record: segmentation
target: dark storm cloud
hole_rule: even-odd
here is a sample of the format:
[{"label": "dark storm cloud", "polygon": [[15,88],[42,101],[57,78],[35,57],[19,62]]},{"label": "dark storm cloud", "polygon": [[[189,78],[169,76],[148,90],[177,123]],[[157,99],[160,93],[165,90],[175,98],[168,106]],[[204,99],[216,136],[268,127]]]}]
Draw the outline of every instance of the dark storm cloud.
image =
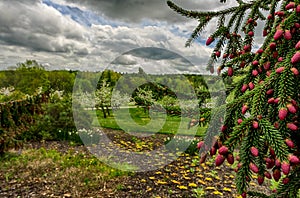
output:
[{"label": "dark storm cloud", "polygon": [[[101,12],[108,17],[116,20],[120,20],[128,22],[139,22],[145,19],[152,20],[165,21],[171,23],[182,22],[188,20],[186,18],[176,13],[167,6],[166,0],[66,0],[66,2],[78,4],[83,5],[95,11]],[[174,0],[175,3],[181,6],[186,9],[191,10],[210,10],[214,9],[219,8],[227,5],[220,3],[220,0],[210,0],[209,3],[205,0]]]}]

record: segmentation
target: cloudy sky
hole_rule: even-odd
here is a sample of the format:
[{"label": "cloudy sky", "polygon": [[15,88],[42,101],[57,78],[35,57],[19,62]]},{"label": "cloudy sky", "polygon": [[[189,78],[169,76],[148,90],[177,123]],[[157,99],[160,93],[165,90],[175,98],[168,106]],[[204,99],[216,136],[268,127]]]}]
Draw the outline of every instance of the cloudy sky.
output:
[{"label": "cloudy sky", "polygon": [[[27,59],[34,59],[48,68],[46,69],[99,70],[118,64],[124,66],[142,64],[140,60],[150,59],[165,64],[168,59],[173,65],[191,63],[200,68],[205,66],[212,49],[204,45],[206,38],[214,28],[214,24],[209,25],[198,41],[191,48],[184,48],[185,43],[193,29],[197,25],[197,21],[185,18],[172,11],[167,5],[165,0],[0,0],[0,70],[5,69]],[[196,0],[175,0],[174,2],[187,9],[198,10],[215,10],[234,5],[234,1],[229,1],[225,4],[220,3],[219,0]],[[169,52],[163,54],[163,49]],[[170,52],[178,54],[177,56]]]}]

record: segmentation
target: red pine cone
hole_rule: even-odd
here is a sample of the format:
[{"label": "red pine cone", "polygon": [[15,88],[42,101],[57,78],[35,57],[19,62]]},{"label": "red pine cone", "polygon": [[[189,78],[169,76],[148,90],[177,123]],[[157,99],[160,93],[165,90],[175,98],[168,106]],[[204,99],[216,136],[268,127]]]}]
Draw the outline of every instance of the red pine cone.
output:
[{"label": "red pine cone", "polygon": [[295,46],[296,51],[297,50],[300,49],[300,42],[299,40]]},{"label": "red pine cone", "polygon": [[253,67],[254,66],[258,66],[259,65],[259,61],[255,60],[252,62]]},{"label": "red pine cone", "polygon": [[288,128],[293,131],[297,131],[298,130],[298,126],[293,123],[287,123],[287,128]]},{"label": "red pine cone", "polygon": [[293,67],[292,69],[291,67],[291,72],[292,70],[293,74],[297,76],[298,74],[299,76],[299,70],[298,72],[297,68]]},{"label": "red pine cone", "polygon": [[246,64],[245,60],[244,62],[243,60],[240,65],[241,69],[242,67],[243,69]]},{"label": "red pine cone", "polygon": [[279,159],[276,159],[275,162],[275,166],[279,168],[281,167],[281,163]]},{"label": "red pine cone", "polygon": [[251,50],[251,45],[246,45],[242,48],[247,52]]},{"label": "red pine cone", "polygon": [[206,44],[207,46],[211,44],[214,40],[214,38],[213,37],[209,37],[206,42]]},{"label": "red pine cone", "polygon": [[294,8],[295,8],[295,2],[292,2],[288,3],[285,7],[286,11],[287,10]]},{"label": "red pine cone", "polygon": [[258,54],[262,54],[264,51],[264,50],[260,48],[261,49],[258,49],[256,53]]},{"label": "red pine cone", "polygon": [[269,70],[271,65],[270,62],[266,62],[263,66],[265,70]]},{"label": "red pine cone", "polygon": [[278,129],[279,129],[279,125],[280,127],[279,122],[275,122],[274,125],[275,128]]},{"label": "red pine cone", "polygon": [[233,76],[233,68],[232,67],[228,67],[228,76]]},{"label": "red pine cone", "polygon": [[284,38],[287,40],[291,40],[292,39],[292,35],[290,31],[291,30],[286,30],[284,33]]},{"label": "red pine cone", "polygon": [[228,148],[225,146],[223,146],[219,148],[218,153],[222,155],[226,155],[228,152]]},{"label": "red pine cone", "polygon": [[281,169],[284,175],[288,175],[290,171],[290,164],[287,162],[283,162],[281,165]]},{"label": "red pine cone", "polygon": [[258,75],[258,71],[254,69],[252,72],[252,74],[253,76],[257,76]]},{"label": "red pine cone", "polygon": [[280,120],[284,120],[286,117],[288,112],[287,109],[283,108],[282,107],[279,111],[279,112],[278,116]]},{"label": "red pine cone", "polygon": [[300,11],[300,6],[299,4],[296,8],[296,13],[298,13],[299,15]]},{"label": "red pine cone", "polygon": [[295,164],[295,165],[300,164],[300,161],[298,157],[294,155],[290,154],[288,157],[288,158],[290,162],[290,163]]},{"label": "red pine cone", "polygon": [[284,11],[279,11],[275,12],[275,16],[276,15],[280,17],[283,17],[284,15]]},{"label": "red pine cone", "polygon": [[274,51],[273,56],[274,59],[278,57],[279,54],[278,51]]},{"label": "red pine cone", "polygon": [[267,90],[266,94],[269,95],[273,94],[274,90],[272,89],[268,89],[270,90]]},{"label": "red pine cone", "polygon": [[271,99],[268,99],[267,103],[268,101],[268,104],[273,104],[274,102],[274,98],[269,98]]},{"label": "red pine cone", "polygon": [[218,166],[222,165],[225,159],[223,155],[218,154],[215,161],[215,165]]},{"label": "red pine cone", "polygon": [[274,36],[274,40],[277,40],[281,38],[284,32],[282,29],[278,29],[275,33]]},{"label": "red pine cone", "polygon": [[277,73],[279,74],[283,72],[284,68],[285,67],[280,67],[276,69],[276,73]]},{"label": "red pine cone", "polygon": [[228,163],[232,165],[234,162],[234,156],[232,154],[228,154],[227,157],[227,159]]},{"label": "red pine cone", "polygon": [[248,106],[247,105],[243,105],[242,110],[242,114],[245,114],[248,109]]},{"label": "red pine cone", "polygon": [[253,163],[251,162],[249,165],[250,170],[255,173],[258,173],[259,171],[258,167]]},{"label": "red pine cone", "polygon": [[255,21],[251,18],[250,17],[247,21],[248,24],[253,22]]},{"label": "red pine cone", "polygon": [[250,82],[248,85],[250,90],[254,89],[255,86],[253,82]]},{"label": "red pine cone", "polygon": [[272,44],[271,42],[269,46],[271,50],[275,50],[276,48],[276,43],[272,42]]},{"label": "red pine cone", "polygon": [[213,146],[210,150],[210,155],[213,156],[216,154],[217,149],[214,147]]},{"label": "red pine cone", "polygon": [[257,121],[253,121],[253,123],[252,124],[254,129],[256,129],[260,126],[259,125]]},{"label": "red pine cone", "polygon": [[242,92],[244,92],[248,89],[248,85],[246,84],[244,84],[241,89]]},{"label": "red pine cone", "polygon": [[291,63],[294,64],[298,63],[300,60],[300,51],[297,51],[293,56],[291,59]]},{"label": "red pine cone", "polygon": [[276,182],[278,182],[279,181],[281,177],[281,173],[279,169],[274,169],[273,172],[273,177]]},{"label": "red pine cone", "polygon": [[264,37],[268,35],[268,33],[267,29],[264,29],[263,32],[263,37]]},{"label": "red pine cone", "polygon": [[268,15],[267,19],[269,20],[273,19],[273,15],[269,14],[271,15]]},{"label": "red pine cone", "polygon": [[202,155],[199,161],[200,164],[204,163],[207,157],[207,154],[203,154],[205,155]]},{"label": "red pine cone", "polygon": [[292,140],[288,139],[285,140],[286,145],[290,148],[294,148],[294,144]]},{"label": "red pine cone", "polygon": [[253,146],[252,148],[251,146],[250,152],[251,150],[251,154],[255,157],[257,157],[259,154],[259,152],[257,148]]},{"label": "red pine cone", "polygon": [[275,160],[274,159],[266,158],[266,168],[268,169],[273,168],[275,164]]},{"label": "red pine cone", "polygon": [[287,103],[287,107],[289,112],[294,114],[295,112],[296,114],[297,110],[295,106],[293,104],[289,103],[288,105]]},{"label": "red pine cone", "polygon": [[273,178],[272,177],[270,173],[266,171],[265,173],[264,171],[264,176],[269,179]]},{"label": "red pine cone", "polygon": [[222,125],[221,130],[221,132],[226,132],[224,131],[228,128],[227,127],[226,125]]},{"label": "red pine cone", "polygon": [[199,149],[204,145],[204,141],[201,141],[197,143],[197,148]]},{"label": "red pine cone", "polygon": [[246,198],[247,197],[247,193],[245,192],[244,192],[241,194],[242,198]]},{"label": "red pine cone", "polygon": [[283,179],[282,182],[284,185],[288,184],[289,182],[289,178],[287,177]]},{"label": "red pine cone", "polygon": [[264,176],[259,175],[257,179],[259,185],[262,185],[264,182]]},{"label": "red pine cone", "polygon": [[275,158],[276,156],[274,149],[270,147],[269,149],[270,153],[271,156]]}]

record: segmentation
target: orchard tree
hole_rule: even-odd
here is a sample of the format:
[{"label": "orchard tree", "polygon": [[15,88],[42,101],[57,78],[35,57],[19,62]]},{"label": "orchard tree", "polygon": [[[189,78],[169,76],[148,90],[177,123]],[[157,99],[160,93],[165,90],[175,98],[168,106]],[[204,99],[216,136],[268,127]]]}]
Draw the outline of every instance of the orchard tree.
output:
[{"label": "orchard tree", "polygon": [[[209,145],[208,141],[211,137],[208,133],[204,142],[200,142],[198,146],[205,152],[210,150],[211,155],[216,155],[216,166],[220,165],[226,160],[232,164],[234,160],[233,151],[237,150],[238,165],[236,178],[237,190],[244,198],[248,195],[258,197],[297,197],[300,186],[300,159],[299,102],[300,86],[299,79],[300,59],[300,1],[272,0],[259,0],[247,1],[237,0],[237,6],[218,11],[201,12],[197,11],[189,11],[179,7],[169,0],[168,5],[174,10],[182,15],[199,21],[199,25],[195,29],[186,44],[188,46],[197,38],[208,23],[213,19],[218,19],[216,30],[206,39],[206,45],[214,44],[214,49],[208,64],[208,69],[213,73],[215,63],[221,63],[216,71],[226,79],[238,76],[239,81],[230,86],[230,91],[234,96],[234,100],[224,105],[226,110],[224,121],[217,139],[214,144]],[[249,182],[254,179],[255,174],[258,184],[263,184],[265,179],[273,179],[280,182],[277,190],[271,195],[265,195],[259,192],[248,192]],[[254,44],[255,35],[261,34],[264,38],[263,44],[256,50]],[[264,26],[262,32],[257,27],[258,21],[263,21]],[[206,153],[202,154],[201,162],[205,160]]]},{"label": "orchard tree", "polygon": [[135,100],[138,105],[143,105],[144,107],[145,112],[147,112],[149,113],[150,106],[153,104],[154,104],[155,100],[153,93],[151,89],[147,88],[141,89],[143,88],[137,88],[137,92],[136,95]]},{"label": "orchard tree", "polygon": [[108,113],[109,116],[109,111],[108,107],[111,106],[111,99],[112,89],[106,81],[102,81],[102,84],[100,88],[96,90],[95,95],[95,104],[96,108],[99,108],[99,106],[102,110],[104,118],[106,118]]}]

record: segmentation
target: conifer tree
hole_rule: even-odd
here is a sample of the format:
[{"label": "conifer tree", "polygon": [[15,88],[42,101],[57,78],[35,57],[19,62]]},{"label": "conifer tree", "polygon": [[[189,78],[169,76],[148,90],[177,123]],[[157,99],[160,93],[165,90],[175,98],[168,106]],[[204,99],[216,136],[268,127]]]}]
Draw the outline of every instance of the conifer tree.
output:
[{"label": "conifer tree", "polygon": [[[300,142],[299,119],[300,85],[299,80],[300,58],[300,0],[258,0],[248,1],[236,0],[238,5],[233,7],[218,11],[191,11],[183,9],[172,2],[168,1],[169,7],[182,15],[199,21],[199,25],[195,28],[185,46],[190,46],[193,41],[198,38],[205,26],[213,19],[218,19],[216,30],[206,39],[206,45],[214,44],[214,49],[207,66],[210,71],[214,72],[214,64],[221,63],[216,72],[226,78],[242,77],[237,84],[235,83],[229,88],[235,99],[225,105],[226,111],[225,119],[216,143],[209,146],[210,154],[216,154],[216,166],[221,165],[226,159],[233,164],[233,150],[238,150],[238,157],[239,164],[237,170],[236,181],[238,193],[244,197],[248,196],[259,197],[296,197],[300,187]],[[262,193],[248,191],[249,183],[255,174],[258,183],[262,184],[266,178],[281,181],[277,191],[267,196]],[[254,49],[254,32],[263,35],[264,41],[259,49]],[[257,25],[259,21],[264,21],[263,31],[259,32]],[[199,147],[204,148],[207,141],[199,143]],[[207,156],[203,155],[201,161]]]}]

